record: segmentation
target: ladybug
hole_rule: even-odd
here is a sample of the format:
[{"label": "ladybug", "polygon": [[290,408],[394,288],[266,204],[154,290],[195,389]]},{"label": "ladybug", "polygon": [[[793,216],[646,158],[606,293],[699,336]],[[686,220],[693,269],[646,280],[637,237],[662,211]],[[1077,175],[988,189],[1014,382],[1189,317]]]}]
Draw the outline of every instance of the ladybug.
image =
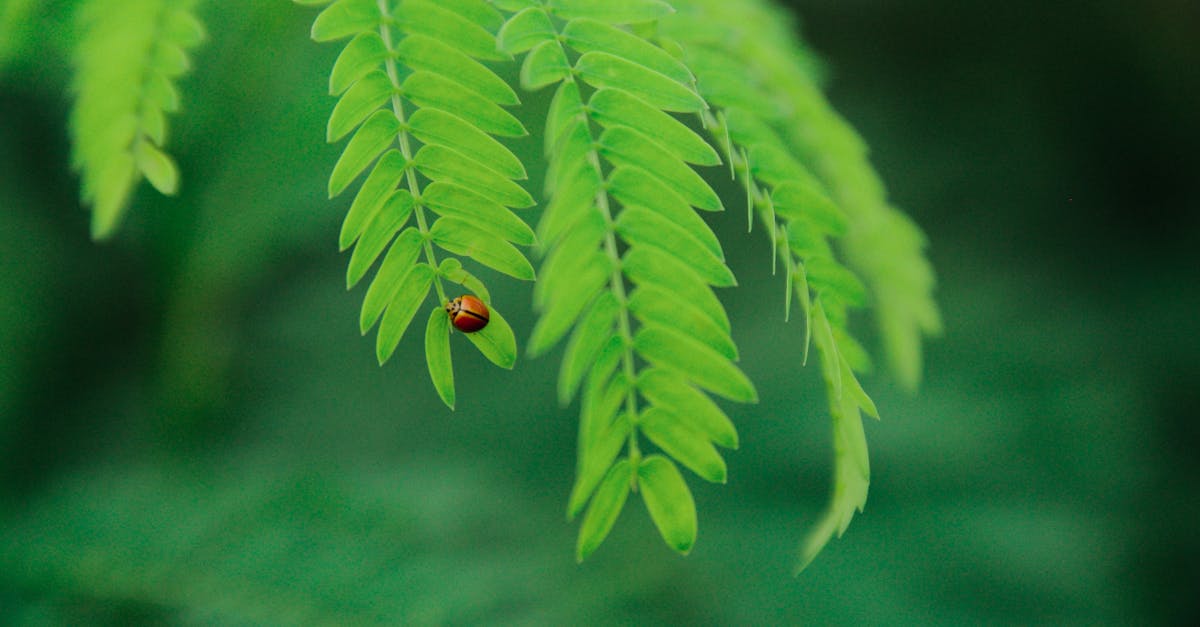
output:
[{"label": "ladybug", "polygon": [[472,333],[482,329],[489,323],[489,308],[478,298],[471,295],[464,295],[446,303],[445,308],[450,317],[453,326],[464,333]]}]

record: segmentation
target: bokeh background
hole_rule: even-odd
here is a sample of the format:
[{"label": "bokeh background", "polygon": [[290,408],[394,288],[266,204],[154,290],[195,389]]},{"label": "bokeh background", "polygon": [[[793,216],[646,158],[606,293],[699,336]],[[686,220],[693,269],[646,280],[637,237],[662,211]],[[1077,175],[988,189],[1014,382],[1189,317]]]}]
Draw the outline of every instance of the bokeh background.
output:
[{"label": "bokeh background", "polygon": [[[797,544],[827,498],[831,455],[818,372],[795,363],[803,327],[782,322],[780,287],[757,231],[747,237],[739,210],[713,219],[744,288],[727,300],[746,370],[760,387],[760,405],[729,408],[742,434],[726,487],[692,482],[700,510],[700,537],[692,556],[681,559],[662,545],[641,506],[632,500],[606,545],[583,566],[573,563],[574,526],[562,516],[574,469],[575,408],[559,409],[552,400],[559,353],[496,371],[462,341],[455,344],[459,410],[445,411],[427,380],[418,334],[411,333],[383,369],[356,328],[362,289],[346,293],[335,235],[347,201],[326,202],[323,183],[338,150],[321,142],[329,108],[323,82],[337,49],[306,40],[312,12],[281,2],[208,3],[203,12],[212,32],[183,88],[187,111],[173,119],[170,147],[185,175],[181,196],[166,200],[143,187],[117,240],[92,244],[68,163],[69,1],[0,2],[0,624],[550,623],[823,624],[1200,624],[1200,263],[1200,114],[1200,5],[1191,0],[795,2],[807,40],[824,57],[831,100],[862,132],[896,201],[929,233],[947,330],[928,346],[926,382],[918,395],[905,394],[884,372],[865,380],[884,417],[867,425],[874,472],[868,509],[798,579],[790,576]],[[528,286],[493,280],[493,293],[522,340],[531,327]]]}]

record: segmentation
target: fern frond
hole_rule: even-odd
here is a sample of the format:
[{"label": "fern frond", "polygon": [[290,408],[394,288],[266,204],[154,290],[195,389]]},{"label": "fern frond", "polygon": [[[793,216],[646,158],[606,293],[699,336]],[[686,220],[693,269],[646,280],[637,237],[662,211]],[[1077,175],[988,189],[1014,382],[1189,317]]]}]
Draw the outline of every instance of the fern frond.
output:
[{"label": "fern frond", "polygon": [[[697,525],[693,497],[676,464],[683,465],[707,481],[724,483],[727,468],[715,446],[736,447],[738,438],[731,421],[707,394],[742,402],[756,401],[755,388],[734,363],[738,355],[725,311],[710,288],[736,284],[717,239],[695,210],[721,211],[721,201],[692,165],[715,166],[721,161],[710,145],[670,113],[699,113],[707,109],[688,67],[639,34],[648,21],[670,14],[670,7],[655,0],[628,0],[612,3],[554,0],[516,10],[499,32],[500,48],[512,54],[525,53],[520,79],[527,90],[557,85],[546,121],[547,206],[537,230],[544,257],[534,303],[541,315],[527,347],[533,356],[544,353],[569,335],[558,385],[560,401],[567,405],[582,388],[577,477],[568,503],[568,517],[583,513],[576,556],[582,561],[600,545],[616,521],[630,491],[639,491],[666,544],[684,554],[694,545]],[[664,453],[642,455],[642,436]],[[496,2],[511,11],[525,3]]]},{"label": "fern frond", "polygon": [[[444,282],[457,283],[483,300],[492,311],[489,324],[468,337],[484,356],[501,367],[512,368],[517,353],[513,332],[496,309],[484,284],[464,267],[458,256],[519,279],[533,280],[533,267],[516,247],[534,244],[534,232],[511,210],[534,206],[534,200],[516,181],[527,178],[523,163],[495,137],[517,137],[527,134],[522,124],[502,107],[520,103],[514,91],[483,62],[510,58],[497,50],[495,33],[503,21],[500,13],[480,0],[435,3],[427,0],[295,0],[302,5],[327,5],[313,22],[312,39],[321,42],[349,39],[330,73],[330,94],[340,97],[329,119],[327,138],[332,143],[351,136],[329,179],[330,198],[340,194],[366,172],[343,223],[339,241],[342,250],[354,247],[347,274],[347,287],[354,287],[383,256],[364,299],[360,327],[364,334],[378,323],[376,351],[380,364],[388,360],[433,286],[439,300],[426,325],[426,358],[433,383],[443,401],[453,409],[455,397],[447,317],[439,309],[448,299]],[[440,260],[435,247],[448,254]]]},{"label": "fern frond", "polygon": [[82,38],[75,53],[75,101],[71,115],[72,161],[82,180],[81,198],[92,209],[91,230],[94,239],[109,238],[120,224],[136,185],[144,177],[162,194],[175,195],[179,184],[179,171],[172,158],[162,150],[167,138],[166,114],[179,111],[181,98],[174,82],[191,68],[188,52],[205,40],[205,29],[193,13],[196,0],[89,0],[79,7],[78,20]]},{"label": "fern frond", "polygon": [[[794,290],[805,319],[805,356],[810,342],[816,346],[828,395],[835,451],[832,495],[827,511],[802,544],[798,569],[804,568],[833,536],[843,534],[854,513],[865,504],[870,475],[861,411],[878,418],[876,408],[855,374],[871,369],[869,357],[847,328],[847,309],[872,305],[876,308],[889,354],[901,381],[915,383],[921,332],[936,325],[936,309],[931,300],[932,274],[921,252],[919,231],[907,221],[897,230],[897,213],[884,205],[882,187],[866,160],[860,143],[851,143],[852,131],[827,105],[809,72],[799,61],[803,56],[782,13],[753,0],[736,3],[712,0],[686,0],[676,3],[681,13],[661,21],[661,38],[679,48],[698,77],[700,93],[719,110],[705,114],[706,125],[725,152],[734,172],[747,188],[748,210],[767,227],[774,263],[783,263],[786,283],[785,316],[789,314]],[[842,254],[867,278],[871,291],[838,258]],[[913,333],[914,319],[924,324]]]}]

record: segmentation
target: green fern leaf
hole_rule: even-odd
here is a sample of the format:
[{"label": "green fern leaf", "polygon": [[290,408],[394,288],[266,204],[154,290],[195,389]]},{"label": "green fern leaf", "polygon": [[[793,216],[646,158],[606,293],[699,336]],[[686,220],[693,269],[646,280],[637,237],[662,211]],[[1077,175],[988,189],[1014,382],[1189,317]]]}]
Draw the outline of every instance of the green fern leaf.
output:
[{"label": "green fern leaf", "polygon": [[[359,322],[363,334],[379,321],[375,352],[382,365],[392,355],[417,312],[426,302],[431,285],[437,296],[426,329],[426,359],[435,389],[450,408],[455,404],[449,320],[441,305],[449,300],[445,283],[460,285],[482,299],[491,310],[489,325],[468,338],[484,357],[501,367],[512,368],[517,351],[512,329],[491,301],[487,288],[455,255],[522,280],[534,279],[533,266],[513,244],[533,245],[535,232],[510,209],[533,206],[534,200],[516,181],[527,178],[524,164],[494,136],[513,137],[527,134],[520,121],[502,107],[520,103],[512,88],[479,60],[505,60],[510,57],[498,49],[495,34],[504,23],[500,13],[480,0],[449,0],[437,3],[420,0],[337,0],[331,3],[303,0],[299,3],[325,7],[315,18],[311,37],[317,41],[349,40],[334,63],[329,80],[329,92],[340,97],[330,116],[326,138],[333,143],[351,135],[330,176],[329,196],[339,195],[368,169],[345,218],[339,240],[341,249],[354,248],[347,273],[348,287],[360,282],[382,254],[384,258],[367,290]],[[452,254],[439,261],[438,250]]]},{"label": "green fern leaf", "polygon": [[900,215],[885,204],[881,185],[866,161],[863,149],[847,125],[833,113],[797,57],[792,31],[778,11],[752,1],[731,3],[714,0],[685,0],[677,3],[688,10],[661,20],[659,36],[677,46],[696,75],[699,92],[719,110],[704,116],[708,129],[720,143],[732,169],[746,186],[751,221],[755,210],[766,227],[774,265],[785,264],[785,317],[789,315],[793,289],[805,318],[805,362],[810,339],[820,357],[833,421],[835,459],[834,488],[828,511],[802,544],[800,568],[806,566],[834,534],[840,535],[865,501],[870,478],[860,410],[878,418],[877,410],[855,374],[870,369],[870,359],[848,329],[848,308],[874,306],[895,372],[904,384],[915,383],[921,332],[937,329],[936,309],[930,297],[932,275],[920,249],[923,242],[915,226],[897,227]]},{"label": "green fern leaf", "polygon": [[174,81],[190,69],[189,52],[205,40],[205,29],[193,13],[196,0],[88,0],[77,9],[82,38],[76,52],[74,85],[75,100],[71,116],[72,160],[82,179],[81,200],[92,209],[91,230],[93,239],[109,238],[120,225],[138,182],[144,177],[162,194],[175,195],[179,186],[179,170],[172,158],[162,150],[167,134],[166,113],[178,111],[181,100]]},{"label": "green fern leaf", "polygon": [[753,385],[733,363],[739,353],[731,337],[728,316],[710,288],[736,285],[717,239],[696,210],[721,211],[721,199],[691,166],[720,164],[716,150],[670,112],[698,112],[707,109],[689,69],[638,32],[612,25],[643,22],[671,13],[667,4],[629,0],[614,3],[560,2],[517,10],[500,29],[500,47],[513,54],[525,53],[521,83],[530,90],[558,83],[546,116],[545,145],[548,161],[545,187],[548,203],[537,229],[543,260],[533,302],[541,314],[527,346],[530,355],[542,354],[569,335],[558,384],[559,401],[567,404],[581,385],[578,467],[568,506],[569,518],[587,509],[579,533],[577,556],[583,560],[603,542],[635,480],[666,544],[685,554],[695,541],[696,516],[691,494],[673,462],[661,455],[642,456],[641,445],[650,444],[708,481],[725,482],[727,468],[714,445],[737,446],[737,434],[725,414],[696,386],[745,403],[756,399]]}]

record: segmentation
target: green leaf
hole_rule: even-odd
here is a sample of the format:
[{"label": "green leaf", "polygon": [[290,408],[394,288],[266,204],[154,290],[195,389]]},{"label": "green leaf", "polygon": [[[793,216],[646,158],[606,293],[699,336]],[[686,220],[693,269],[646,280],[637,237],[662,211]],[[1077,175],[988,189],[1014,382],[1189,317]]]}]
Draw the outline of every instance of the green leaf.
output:
[{"label": "green leaf", "polygon": [[479,129],[490,134],[511,137],[520,137],[528,133],[518,120],[506,111],[484,97],[452,80],[426,71],[416,71],[404,81],[401,90],[405,97],[422,107],[429,107],[443,110],[470,121]]},{"label": "green leaf", "polygon": [[693,131],[674,117],[618,89],[600,89],[593,94],[588,103],[588,109],[593,119],[605,127],[626,126],[654,139],[665,150],[680,160],[699,165],[710,166],[720,165],[721,159],[713,147]]},{"label": "green leaf", "polygon": [[490,0],[491,4],[504,11],[511,12],[516,12],[526,9],[540,6],[540,0]]},{"label": "green leaf", "polygon": [[521,253],[510,244],[462,220],[446,216],[436,221],[430,231],[432,241],[452,254],[469,257],[490,268],[522,280],[534,280],[535,276],[533,268]]},{"label": "green leaf", "polygon": [[454,409],[455,403],[455,389],[449,341],[450,323],[448,315],[440,306],[431,310],[425,334],[425,347],[426,359],[431,379],[439,395],[443,401],[450,409]]},{"label": "green leaf", "polygon": [[669,4],[656,0],[606,0],[602,2],[591,0],[549,0],[546,4],[555,15],[565,19],[588,18],[615,24],[624,24],[650,21],[675,13]]},{"label": "green leaf", "polygon": [[366,293],[360,317],[360,331],[363,335],[373,326],[408,277],[419,255],[423,240],[418,229],[410,227],[402,232],[393,242],[380,267]]},{"label": "green leaf", "polygon": [[511,58],[497,49],[495,37],[481,26],[451,11],[422,0],[405,0],[394,12],[400,29],[407,33],[430,36],[475,58],[503,61]]},{"label": "green leaf", "polygon": [[[630,427],[626,416],[620,416],[610,424],[602,424],[598,433],[590,437],[585,447],[581,445],[580,456],[576,476],[568,501],[567,516],[569,521],[580,513],[609,471],[628,438]],[[584,425],[581,420],[581,443],[582,445]]]},{"label": "green leaf", "polygon": [[551,295],[545,312],[538,321],[533,330],[529,339],[527,351],[532,356],[540,355],[557,343],[596,295],[612,279],[612,268],[606,257],[597,256],[598,263],[589,264],[583,268],[569,285],[563,285]]},{"label": "green leaf", "polygon": [[[539,273],[540,277],[538,282],[534,287],[533,301],[535,308],[540,311],[544,309],[550,295],[558,291],[560,287],[574,282],[575,278],[584,267],[594,264],[610,264],[608,256],[597,249],[608,231],[608,227],[603,216],[598,209],[590,208],[583,219],[577,221],[566,236],[560,240],[546,257]],[[597,261],[597,255],[605,258]]]},{"label": "green leaf", "polygon": [[719,327],[729,333],[730,325],[726,312],[711,290],[695,272],[692,268],[656,247],[632,246],[625,256],[622,265],[624,272],[634,283],[642,286],[651,285],[660,287],[691,303],[703,312]]},{"label": "green leaf", "polygon": [[504,19],[501,13],[484,0],[438,0],[438,4],[444,8],[448,9],[482,27],[490,33],[494,33],[502,26]]},{"label": "green leaf", "polygon": [[378,111],[361,126],[348,143],[341,156],[335,165],[329,181],[329,198],[337,197],[377,157],[392,144],[400,130],[400,125],[394,114],[389,111]]},{"label": "green leaf", "polygon": [[526,57],[522,65],[520,73],[520,82],[522,87],[527,90],[533,91],[548,85],[556,83],[568,77],[571,71],[571,66],[560,44],[555,39],[537,45]]},{"label": "green leaf", "polygon": [[802,259],[809,259],[819,257],[832,257],[833,253],[822,230],[806,218],[792,219],[788,224],[787,239],[789,249],[798,257]]},{"label": "green leaf", "polygon": [[423,204],[439,215],[459,218],[487,232],[520,245],[531,245],[536,240],[533,231],[523,220],[502,205],[457,185],[441,182],[433,182],[422,195]]},{"label": "green leaf", "polygon": [[710,442],[707,436],[689,426],[676,414],[660,405],[643,411],[638,422],[641,432],[657,446],[677,461],[694,472],[700,477],[712,483],[725,483],[727,472],[725,462]]},{"label": "green leaf", "polygon": [[92,199],[92,206],[91,234],[94,239],[100,240],[111,236],[123,217],[134,186],[138,180],[138,171],[132,155],[121,153],[113,156],[95,178],[94,190],[89,195],[86,187],[84,193]]},{"label": "green leaf", "polygon": [[617,165],[635,165],[656,177],[690,204],[702,210],[715,211],[723,210],[720,198],[694,170],[664,149],[651,138],[629,128],[620,126],[607,128],[599,139],[599,149],[602,155]]},{"label": "green leaf", "polygon": [[[376,340],[376,353],[378,361],[382,365],[390,358],[417,311],[425,300],[435,273],[429,265],[422,263],[411,267],[393,294],[381,321]],[[440,307],[433,310],[446,317],[445,313]]]},{"label": "green leaf", "polygon": [[398,190],[371,219],[354,249],[347,273],[347,289],[351,288],[358,283],[395,235],[408,219],[414,205],[411,195],[405,190]]},{"label": "green leaf", "polygon": [[810,184],[798,179],[782,183],[772,191],[772,199],[777,213],[782,217],[789,220],[805,219],[820,228],[822,232],[836,236],[842,236],[847,230],[846,217],[840,208],[815,184]]},{"label": "green leaf", "polygon": [[579,121],[583,119],[584,111],[577,82],[572,81],[565,81],[557,88],[547,112],[545,131],[544,148],[545,154],[550,154],[566,131],[576,128]]},{"label": "green leaf", "polygon": [[599,174],[592,163],[583,162],[573,171],[571,176],[564,176],[560,182],[555,194],[548,205],[538,225],[538,237],[543,246],[550,246],[582,220],[597,212],[596,199],[602,188]]},{"label": "green leaf", "polygon": [[469,290],[490,306],[491,300],[489,292],[481,281],[462,267],[461,261],[453,257],[446,257],[439,265],[438,272],[448,280],[453,283],[461,285]]},{"label": "green leaf", "polygon": [[569,340],[564,353],[558,380],[558,399],[561,405],[565,406],[570,403],[584,375],[592,366],[596,356],[613,332],[620,306],[613,294],[607,291],[600,294],[576,326]]},{"label": "green leaf", "polygon": [[557,32],[543,9],[539,7],[531,7],[520,11],[511,17],[501,28],[497,37],[498,47],[505,52],[514,55],[527,51],[545,42],[556,40]]},{"label": "green leaf", "polygon": [[426,145],[421,148],[413,158],[413,165],[423,174],[431,180],[460,186],[507,206],[518,207],[529,207],[535,204],[533,198],[519,185],[461,153],[438,145]]},{"label": "green leaf", "polygon": [[653,367],[642,370],[638,378],[637,386],[642,396],[656,406],[669,408],[673,413],[685,419],[688,425],[697,430],[722,447],[736,449],[738,445],[738,437],[735,427],[723,411],[706,395],[691,385],[683,376],[672,370]]},{"label": "green leaf", "polygon": [[685,86],[690,86],[694,81],[694,77],[684,64],[647,40],[625,31],[592,19],[576,19],[569,22],[562,32],[562,36],[567,45],[581,53],[597,51],[612,54],[652,71],[663,75]]},{"label": "green leaf", "polygon": [[455,82],[491,102],[503,105],[514,105],[521,104],[519,98],[510,86],[490,69],[456,49],[431,38],[412,33],[397,46],[397,55],[402,62],[414,70],[430,72]]},{"label": "green leaf", "polygon": [[679,331],[655,326],[641,328],[635,336],[634,346],[638,353],[647,361],[653,364],[674,369],[699,386],[723,397],[739,402],[757,402],[757,394],[753,385],[745,375],[727,359],[716,351]]},{"label": "green leaf", "polygon": [[373,0],[339,0],[326,8],[315,18],[311,32],[311,37],[314,41],[323,42],[346,38],[376,27],[382,22],[377,2]]},{"label": "green leaf", "polygon": [[171,158],[148,141],[139,141],[134,145],[133,156],[138,168],[146,177],[149,182],[161,193],[169,196],[177,193],[179,184],[179,174],[178,169]]},{"label": "green leaf", "polygon": [[330,76],[329,92],[332,96],[342,94],[356,82],[379,67],[390,56],[378,32],[365,32],[358,35],[347,44],[336,60]]},{"label": "green leaf", "polygon": [[628,459],[622,459],[611,467],[598,488],[589,505],[581,523],[576,550],[577,561],[581,562],[593,553],[600,545],[609,533],[625,504],[631,484],[632,467]]},{"label": "green leaf", "polygon": [[332,143],[338,141],[355,128],[372,113],[384,105],[395,91],[395,86],[384,72],[375,70],[352,85],[339,100],[330,117],[327,127],[327,141]]},{"label": "green leaf", "polygon": [[665,542],[676,551],[686,555],[691,549],[697,536],[697,520],[693,497],[677,467],[669,460],[659,455],[652,455],[643,459],[637,470],[638,484],[648,511]]},{"label": "green leaf", "polygon": [[656,246],[687,264],[708,283],[716,286],[727,287],[736,285],[735,277],[722,260],[715,255],[687,231],[658,213],[635,206],[624,208],[616,222],[615,227],[617,231],[626,242],[648,246]]},{"label": "green leaf", "polygon": [[482,329],[476,332],[464,334],[487,359],[501,368],[512,369],[515,363],[517,355],[517,348],[514,334],[510,326],[495,307],[489,307],[490,312],[488,324]]},{"label": "green leaf", "polygon": [[738,352],[733,340],[702,311],[690,303],[663,289],[652,286],[644,286],[636,289],[629,297],[628,309],[645,324],[686,330],[690,336],[713,349],[730,360],[738,360]]},{"label": "green leaf", "polygon": [[441,145],[468,156],[492,170],[510,179],[526,179],[527,175],[524,167],[519,159],[507,148],[489,135],[458,117],[436,109],[425,108],[417,111],[409,117],[408,126],[413,135],[426,144]]},{"label": "green leaf", "polygon": [[391,150],[381,157],[358,191],[343,223],[339,238],[339,249],[344,251],[360,236],[368,221],[392,196],[403,177],[406,164],[403,155],[397,150]]},{"label": "green leaf", "polygon": [[710,252],[722,261],[724,257],[719,240],[705,222],[688,203],[644,170],[635,166],[620,166],[610,174],[606,190],[624,206],[638,206],[652,210],[671,222],[697,240]]},{"label": "green leaf", "polygon": [[607,88],[622,89],[652,105],[667,111],[695,113],[704,110],[707,106],[703,99],[692,90],[664,75],[611,54],[603,52],[587,52],[576,61],[575,71],[589,84],[597,88]]},{"label": "green leaf", "polygon": [[[568,187],[575,185],[599,186],[601,173],[598,160],[593,157],[594,145],[586,119],[580,119],[560,137],[558,144],[552,149],[547,166],[544,193],[552,198],[552,202],[560,202]],[[594,202],[598,196],[597,192],[592,199],[574,197],[572,206],[582,206]]]},{"label": "green leaf", "polygon": [[854,273],[830,258],[822,257],[816,257],[805,262],[809,285],[820,294],[831,293],[840,301],[850,306],[864,306],[867,302],[867,293],[866,288]]}]

